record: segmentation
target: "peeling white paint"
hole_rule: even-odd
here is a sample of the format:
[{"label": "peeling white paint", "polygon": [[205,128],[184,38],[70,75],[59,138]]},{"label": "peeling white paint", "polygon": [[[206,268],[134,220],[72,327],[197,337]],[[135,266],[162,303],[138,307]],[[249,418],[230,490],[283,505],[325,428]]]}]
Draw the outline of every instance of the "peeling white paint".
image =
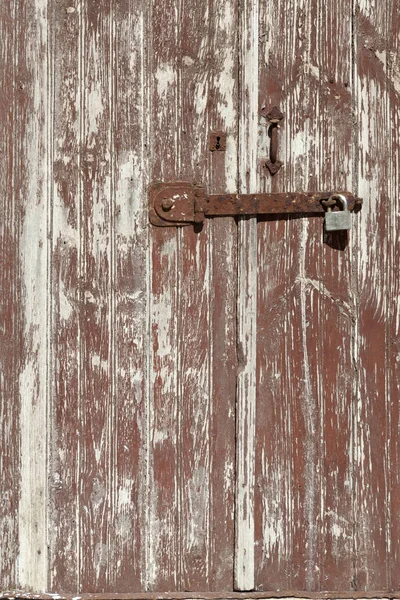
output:
[{"label": "peeling white paint", "polygon": [[176,84],[176,78],[177,76],[175,68],[172,64],[165,63],[158,65],[154,75],[157,83],[157,90],[159,98],[162,99],[167,95],[168,90]]}]

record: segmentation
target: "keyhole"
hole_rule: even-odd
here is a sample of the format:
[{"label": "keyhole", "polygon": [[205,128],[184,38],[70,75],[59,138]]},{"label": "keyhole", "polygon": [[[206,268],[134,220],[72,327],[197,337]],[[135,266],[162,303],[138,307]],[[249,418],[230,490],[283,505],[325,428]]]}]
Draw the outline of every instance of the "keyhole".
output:
[{"label": "keyhole", "polygon": [[211,133],[209,140],[210,143],[209,147],[210,151],[222,151],[226,149],[226,133],[220,131],[216,131]]}]

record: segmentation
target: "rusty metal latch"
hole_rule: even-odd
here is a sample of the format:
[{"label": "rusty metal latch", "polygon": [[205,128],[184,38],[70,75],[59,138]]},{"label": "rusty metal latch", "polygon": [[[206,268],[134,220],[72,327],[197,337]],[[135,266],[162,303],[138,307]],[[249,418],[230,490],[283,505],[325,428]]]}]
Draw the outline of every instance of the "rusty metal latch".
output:
[{"label": "rusty metal latch", "polygon": [[343,191],[280,193],[239,194],[219,194],[207,195],[205,188],[186,182],[176,182],[172,183],[155,183],[150,186],[150,221],[153,225],[162,227],[183,226],[203,223],[205,217],[279,215],[292,214],[314,216],[325,216],[326,212],[324,205],[333,195],[341,194],[347,201],[348,210],[356,212],[361,209],[362,200],[351,193]]}]

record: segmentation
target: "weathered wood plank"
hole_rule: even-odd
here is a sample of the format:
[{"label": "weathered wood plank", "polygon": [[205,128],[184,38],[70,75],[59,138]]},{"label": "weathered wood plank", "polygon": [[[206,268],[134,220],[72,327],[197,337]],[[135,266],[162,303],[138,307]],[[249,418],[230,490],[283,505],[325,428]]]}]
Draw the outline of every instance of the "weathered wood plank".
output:
[{"label": "weathered wood plank", "polygon": [[[179,279],[180,267],[178,255],[178,235],[176,231],[151,228],[149,273],[151,286],[150,324],[151,328],[150,389],[148,444],[149,486],[149,509],[147,517],[149,523],[146,571],[148,589],[162,591],[180,589],[179,570],[180,550],[179,494],[178,413],[178,389],[177,376],[179,365],[177,351]],[[150,117],[151,181],[174,181],[179,173],[181,129],[176,126],[180,121],[179,59],[179,3],[175,0],[152,4],[151,21],[151,53],[149,64],[153,80],[150,102]]]},{"label": "weathered wood plank", "polygon": [[[247,600],[271,600],[275,599],[326,600],[399,600],[399,591],[395,592],[380,591],[359,593],[355,592],[297,592],[287,591],[243,592],[211,592],[207,593],[187,592],[167,592],[163,593],[153,592],[146,592],[131,594],[106,593],[80,594],[78,600]],[[59,594],[43,593],[37,594],[20,590],[13,590],[0,593],[0,600],[54,600],[54,595],[60,596],[56,600],[71,600],[78,597],[74,594]]]},{"label": "weathered wood plank", "polygon": [[400,146],[397,133],[400,126],[400,45],[399,31],[400,7],[398,0],[393,0],[388,6],[388,52],[386,57],[387,65],[389,104],[390,109],[388,122],[391,126],[391,133],[388,137],[388,153],[391,158],[390,171],[390,178],[388,182],[388,238],[387,242],[389,263],[388,268],[387,290],[388,300],[388,355],[387,372],[390,395],[389,416],[390,458],[389,485],[390,511],[390,546],[388,543],[388,567],[390,571],[389,588],[393,590],[400,590],[400,435],[400,373],[399,369],[400,359],[400,305],[399,301],[400,293],[399,265],[400,257],[400,231],[399,226],[400,208],[399,204],[400,174]]},{"label": "weathered wood plank", "polygon": [[[257,298],[257,220],[252,218],[240,220],[238,226],[238,281],[237,318],[238,369],[237,384],[237,446],[235,558],[235,590],[252,590],[254,586],[254,484],[256,389],[256,354],[257,332],[256,322]],[[252,193],[256,191],[259,184],[257,176],[258,108],[258,62],[258,17],[259,11],[258,2],[245,0],[240,8],[239,84],[240,88],[239,99],[240,104],[238,157],[239,193]]]},{"label": "weathered wood plank", "polygon": [[13,586],[16,581],[16,559],[15,550],[18,545],[18,536],[17,517],[19,478],[19,403],[17,382],[18,378],[19,348],[19,297],[20,293],[18,271],[19,234],[14,177],[16,138],[16,114],[15,93],[19,89],[16,83],[16,42],[14,17],[16,8],[14,1],[3,2],[0,18],[0,60],[2,67],[0,74],[0,153],[2,158],[0,164],[0,355],[0,537],[1,541],[0,560],[0,579],[5,589]]},{"label": "weathered wood plank", "polygon": [[[209,589],[216,591],[233,589],[234,538],[235,462],[236,331],[237,227],[233,218],[215,220],[206,225],[210,228],[211,258],[212,267],[210,299],[211,341],[211,397],[210,452],[211,456],[210,537],[210,572]],[[209,89],[209,130],[228,132],[226,151],[209,153],[209,164],[207,174],[209,189],[218,192],[236,192],[238,188],[237,175],[238,116],[237,105],[238,98],[237,63],[238,42],[237,38],[238,20],[237,4],[235,0],[211,2],[214,25],[211,30],[210,49],[213,58]]]},{"label": "weathered wood plank", "polygon": [[[312,323],[314,307],[318,302],[317,292],[308,282],[313,261],[307,259],[314,254],[311,241],[317,238],[322,242],[321,222],[310,219],[298,219],[279,224],[269,222],[259,223],[264,243],[259,250],[260,269],[259,282],[260,309],[259,318],[260,339],[267,345],[259,347],[259,387],[258,400],[260,440],[267,444],[256,450],[259,457],[257,481],[262,493],[257,499],[257,517],[263,521],[256,526],[261,533],[260,579],[257,588],[315,589],[318,576],[319,549],[318,545],[320,474],[318,462],[320,446],[319,403],[315,367],[315,330]],[[284,132],[279,153],[284,165],[272,184],[282,191],[307,190],[313,185],[318,168],[317,142],[318,102],[317,85],[311,70],[317,67],[316,35],[318,23],[317,2],[310,0],[302,2],[278,2],[266,8],[261,27],[264,36],[263,59],[268,64],[271,81],[266,76],[264,100],[267,110],[277,102],[285,117],[280,129]],[[277,18],[273,36],[269,34],[270,23],[274,14]],[[270,420],[269,428],[263,435],[262,424],[266,419]]]},{"label": "weathered wood plank", "polygon": [[[341,252],[344,239],[323,239],[322,223],[315,219],[275,222],[267,219],[259,224],[258,359],[257,430],[256,512],[257,568],[256,589],[327,589],[349,587],[351,579],[351,495],[346,483],[351,462],[351,328],[349,254]],[[323,3],[308,1],[300,4],[273,2],[264,5],[260,18],[261,45],[260,102],[269,111],[275,104],[286,114],[280,128],[280,158],[285,165],[272,180],[267,176],[267,188],[278,191],[342,188],[351,183],[349,152],[352,130],[348,91],[351,63],[351,21],[343,20],[343,10],[334,11]],[[346,112],[346,101],[348,113],[340,124],[333,120],[336,109]],[[264,156],[270,151],[268,140],[260,145]],[[338,62],[336,45],[348,60]],[[331,310],[335,300],[338,305],[337,313]]]},{"label": "weathered wood plank", "polygon": [[[290,600],[294,599],[307,600],[399,600],[399,592],[376,591],[359,593],[355,592],[295,592],[287,591],[253,592],[211,592],[207,593],[187,592],[168,592],[164,593],[146,592],[131,594],[106,593],[84,594],[79,595],[79,600],[247,600],[271,600],[277,598]],[[0,600],[54,600],[54,595],[60,596],[56,600],[72,600],[77,595],[73,594],[57,594],[43,593],[37,594],[19,590],[0,593]]]},{"label": "weathered wood plank", "polygon": [[[289,295],[286,327],[287,343],[285,358],[286,364],[290,364],[290,377],[287,381],[288,399],[291,410],[290,420],[291,430],[291,510],[290,514],[292,551],[291,564],[291,578],[293,588],[311,591],[319,588],[320,578],[319,567],[321,560],[320,536],[321,532],[320,498],[321,490],[321,431],[320,424],[321,398],[319,394],[317,344],[318,339],[317,316],[321,307],[319,290],[310,285],[310,280],[318,279],[315,270],[315,260],[309,260],[318,251],[314,246],[314,240],[322,241],[321,221],[309,219],[289,222],[287,245],[290,263],[295,265],[296,280],[293,293]],[[293,10],[288,11],[289,20],[287,27],[292,33],[286,37],[287,48],[291,38],[295,41],[288,54],[285,79],[288,91],[284,112],[288,115],[285,124],[287,134],[286,147],[288,160],[287,181],[291,189],[308,189],[315,187],[320,166],[319,157],[319,122],[320,106],[319,87],[312,69],[318,65],[317,33],[318,29],[318,6],[316,0],[306,0],[300,3],[293,3]]]},{"label": "weathered wood plank", "polygon": [[[319,544],[319,577],[318,590],[351,590],[353,585],[353,502],[354,496],[353,473],[353,384],[356,373],[352,356],[354,332],[355,300],[353,272],[353,258],[357,253],[355,231],[323,235],[318,225],[312,250],[316,256],[314,273],[309,274],[318,281],[318,294],[319,308],[313,323],[316,335],[316,378],[321,406],[319,415],[321,436],[320,457],[319,463],[321,471],[320,510],[321,526]],[[353,137],[352,88],[352,6],[345,0],[341,2],[319,2],[320,25],[317,37],[316,55],[319,59],[319,122],[316,152],[319,159],[319,167],[313,183],[321,189],[355,190],[356,179],[353,170],[355,151]],[[352,220],[357,223],[358,215]]]},{"label": "weathered wood plank", "polygon": [[[210,454],[211,397],[211,363],[213,352],[211,337],[213,325],[210,319],[211,286],[213,281],[211,269],[212,241],[209,227],[204,226],[201,232],[196,232],[192,226],[183,229],[180,236],[179,257],[181,263],[179,284],[180,290],[178,348],[178,391],[181,469],[180,478],[180,515],[181,523],[180,572],[182,590],[209,590],[211,558],[211,514],[212,458]],[[182,128],[180,175],[183,180],[207,181],[208,177],[208,139],[210,128],[210,97],[213,91],[210,84],[214,69],[211,63],[212,23],[211,3],[206,0],[181,5],[180,38],[181,42],[180,73],[182,122],[175,125]]]},{"label": "weathered wood plank", "polygon": [[[293,517],[292,458],[292,410],[289,385],[292,374],[291,349],[288,335],[292,328],[288,324],[289,301],[294,289],[297,269],[297,262],[293,260],[292,247],[297,241],[296,235],[287,219],[273,220],[264,217],[258,225],[257,316],[257,396],[255,490],[255,589],[290,589],[292,578],[292,521]],[[260,5],[259,46],[259,108],[267,112],[276,106],[286,114],[278,127],[278,157],[284,164],[280,171],[272,177],[264,172],[264,183],[266,191],[290,191],[294,185],[287,173],[294,158],[286,148],[288,115],[285,103],[290,90],[285,79],[285,71],[291,69],[292,53],[288,54],[286,47],[286,34],[291,35],[291,16],[293,5],[273,0]],[[269,123],[265,118],[260,118],[259,160],[265,161],[270,152]],[[289,243],[289,231],[292,239]]]},{"label": "weathered wood plank", "polygon": [[21,281],[21,309],[22,323],[19,340],[21,354],[19,366],[20,440],[20,479],[23,483],[20,494],[18,516],[19,538],[18,561],[18,585],[37,590],[46,590],[48,583],[48,524],[47,520],[48,496],[47,468],[48,462],[48,369],[50,348],[49,321],[49,244],[51,204],[52,152],[52,113],[51,52],[49,36],[48,5],[47,0],[28,0],[16,9],[17,67],[19,85],[15,118],[18,123],[17,148],[18,158],[15,163],[15,182],[20,221],[19,269]]},{"label": "weathered wood plank", "polygon": [[390,176],[387,138],[391,127],[388,108],[387,69],[387,41],[389,33],[389,2],[374,3],[368,0],[360,0],[355,7],[355,110],[358,117],[355,143],[359,149],[359,159],[357,164],[358,192],[364,199],[364,206],[359,219],[358,233],[359,257],[357,268],[358,286],[357,335],[355,342],[355,359],[358,371],[354,435],[355,447],[355,580],[356,590],[386,589],[389,583],[388,562],[389,539],[387,525],[390,519],[388,499],[389,456],[388,437],[389,396],[387,376],[387,329],[389,325],[387,314],[388,253],[381,250],[387,247],[388,231],[388,180]]},{"label": "weathered wood plank", "polygon": [[147,354],[149,350],[149,341],[147,315],[148,295],[148,220],[146,202],[148,175],[147,165],[148,115],[148,90],[146,58],[147,3],[130,0],[120,0],[114,4],[113,57],[113,144],[115,180],[113,184],[114,203],[116,203],[114,268],[115,310],[115,428],[113,438],[114,469],[113,476],[114,495],[112,513],[115,541],[114,568],[114,589],[129,592],[146,589],[146,537],[148,529],[147,496],[147,442],[146,435],[148,416]]},{"label": "weathered wood plank", "polygon": [[[166,263],[159,267],[159,257],[154,264],[153,274],[168,283],[169,290],[163,287],[163,302],[170,297],[172,311],[167,313],[170,319],[169,326],[174,335],[169,342],[169,355],[176,359],[172,366],[175,378],[176,403],[169,406],[171,429],[177,437],[174,461],[170,461],[170,469],[175,468],[175,496],[169,500],[173,506],[176,521],[167,523],[170,535],[176,545],[176,564],[168,548],[169,569],[178,588],[195,590],[210,589],[222,575],[216,569],[223,569],[223,577],[232,584],[232,572],[228,573],[232,565],[232,547],[227,547],[229,536],[233,535],[232,504],[224,509],[229,516],[227,523],[215,520],[211,500],[214,493],[229,498],[227,478],[212,472],[214,458],[211,431],[213,427],[221,428],[220,415],[226,421],[227,410],[231,445],[224,446],[225,458],[217,458],[220,469],[233,471],[233,414],[229,406],[219,413],[214,413],[211,403],[214,348],[211,304],[212,258],[212,226],[205,226],[201,233],[189,228],[175,234],[174,250],[176,265],[173,269]],[[225,62],[211,63],[209,59],[219,31],[209,20],[210,2],[204,2],[167,15],[168,26],[166,30],[172,32],[175,28],[178,42],[174,42],[173,77],[170,62],[162,64],[164,71],[157,72],[162,100],[169,91],[173,103],[175,93],[177,106],[163,108],[163,136],[166,141],[161,171],[158,167],[158,154],[155,158],[155,173],[161,173],[164,180],[181,178],[196,179],[203,182],[211,179],[208,144],[211,118],[217,111],[211,100],[217,95],[217,85],[221,88],[221,95],[226,93],[219,79],[227,67]],[[160,61],[166,52],[164,37],[162,47],[158,46],[157,29],[155,30],[157,40],[153,47],[155,60]],[[170,232],[152,231],[153,249],[157,240],[173,239]],[[219,544],[223,551],[215,560],[211,553],[214,544]],[[229,322],[232,331],[232,314],[224,312],[223,322]],[[221,537],[221,530],[216,530],[216,523],[223,525],[225,540]],[[166,26],[164,9],[160,23],[163,32]],[[230,357],[234,350],[234,340],[230,338]],[[159,511],[165,513],[167,504],[160,503]],[[153,12],[153,23],[158,16],[156,8]],[[231,61],[228,65],[230,71],[236,67]],[[232,86],[232,73],[227,71],[231,78],[227,85]],[[164,472],[166,457],[162,450]],[[219,269],[225,259],[219,257]],[[166,380],[167,370],[163,370],[163,379]],[[164,136],[167,129],[171,138]],[[159,418],[155,407],[154,418]],[[168,74],[170,86],[166,86]],[[224,274],[224,282],[230,272]],[[225,531],[230,523],[230,532]],[[153,288],[154,296],[159,293]]]},{"label": "weathered wood plank", "polygon": [[79,412],[80,394],[79,375],[80,353],[80,300],[79,257],[81,225],[79,205],[80,183],[80,106],[83,91],[81,87],[79,54],[80,50],[79,39],[80,16],[77,10],[64,0],[59,0],[53,4],[51,18],[55,43],[53,47],[54,110],[54,170],[52,228],[52,327],[53,353],[51,390],[54,398],[52,419],[50,480],[52,489],[50,522],[51,526],[50,589],[71,591],[79,589],[79,560],[83,541],[79,536],[79,493],[80,467],[79,454],[81,441]]},{"label": "weathered wood plank", "polygon": [[80,524],[81,550],[80,563],[81,591],[110,590],[114,588],[112,574],[114,551],[110,518],[114,494],[112,476],[114,459],[112,444],[115,413],[114,381],[112,374],[115,343],[113,325],[114,321],[112,291],[112,251],[114,240],[114,208],[112,200],[113,168],[111,153],[112,119],[112,86],[111,75],[113,48],[112,28],[113,18],[110,2],[90,0],[81,5],[81,84],[83,89],[81,110],[82,172],[80,205],[81,233],[80,262],[81,292],[81,379],[79,416],[81,421],[80,476]]}]

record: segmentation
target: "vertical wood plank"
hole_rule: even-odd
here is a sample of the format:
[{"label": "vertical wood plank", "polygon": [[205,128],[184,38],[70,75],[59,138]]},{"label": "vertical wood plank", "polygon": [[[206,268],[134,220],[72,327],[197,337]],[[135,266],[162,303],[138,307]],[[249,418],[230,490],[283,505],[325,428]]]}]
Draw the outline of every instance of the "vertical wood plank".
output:
[{"label": "vertical wood plank", "polygon": [[20,238],[21,311],[23,320],[20,342],[22,351],[19,379],[20,423],[20,466],[21,488],[18,517],[19,537],[19,562],[18,585],[44,592],[48,584],[47,512],[48,502],[47,470],[48,460],[48,399],[49,321],[49,278],[48,274],[49,258],[48,237],[51,232],[49,224],[51,195],[50,184],[52,174],[51,161],[51,131],[52,119],[50,63],[50,44],[48,26],[48,5],[46,0],[28,0],[18,7],[17,28],[19,93],[17,103],[17,114],[19,145],[15,172],[18,195],[17,202],[21,210]]},{"label": "vertical wood plank", "polygon": [[50,522],[51,526],[50,545],[51,589],[62,591],[77,591],[79,587],[79,562],[82,540],[79,536],[79,495],[80,463],[79,456],[81,436],[79,404],[80,326],[80,281],[79,276],[80,220],[79,216],[80,172],[80,110],[81,98],[79,29],[80,23],[79,7],[71,7],[71,3],[64,0],[57,0],[52,7],[52,23],[54,39],[58,42],[53,46],[54,110],[54,155],[52,265],[53,324],[52,331],[53,344],[52,381],[53,407],[51,445],[51,467],[50,480],[52,489]]},{"label": "vertical wood plank", "polygon": [[[325,234],[319,251],[314,244],[314,252],[318,254],[316,274],[319,281],[320,309],[315,327],[317,332],[317,379],[321,401],[320,426],[322,438],[320,464],[321,472],[321,525],[319,590],[352,590],[354,585],[353,543],[354,529],[353,414],[353,396],[356,371],[353,359],[353,348],[356,295],[353,258],[357,251],[357,240],[353,228],[349,233]],[[319,172],[316,181],[320,189],[356,190],[356,179],[353,168],[356,151],[353,136],[353,75],[352,70],[353,52],[352,5],[347,2],[325,2],[319,1],[320,21],[317,50],[319,57],[320,94],[319,163]],[[359,216],[353,214],[353,224],[355,229]]]},{"label": "vertical wood plank", "polygon": [[[149,274],[151,285],[150,323],[151,329],[150,383],[148,438],[149,491],[148,534],[146,572],[148,589],[162,591],[179,588],[178,572],[179,556],[179,509],[178,402],[177,374],[179,367],[177,351],[177,334],[179,283],[178,256],[178,233],[173,229],[151,228]],[[166,0],[162,3],[152,2],[150,23],[151,29],[151,42],[149,68],[152,74],[151,101],[151,126],[150,141],[152,181],[174,181],[179,173],[181,129],[176,127],[180,120],[179,66],[179,2],[175,0]]]},{"label": "vertical wood plank", "polygon": [[[166,555],[158,572],[158,589],[162,580],[164,564],[177,589],[201,591],[211,589],[223,581],[228,590],[232,584],[232,552],[233,520],[231,487],[234,429],[232,405],[233,397],[226,399],[226,406],[214,411],[211,401],[213,389],[213,368],[226,361],[223,354],[215,357],[211,303],[213,279],[213,239],[211,226],[207,223],[200,233],[188,227],[173,236],[172,232],[152,230],[153,307],[157,306],[159,295],[162,302],[162,311],[152,311],[153,331],[157,331],[157,343],[153,357],[154,365],[159,372],[158,381],[163,394],[162,407],[158,397],[158,386],[154,391],[154,428],[163,413],[168,413],[157,446],[161,449],[162,463],[158,457],[159,448],[153,450],[154,478],[169,477],[169,490],[164,490],[158,506],[158,520],[169,539],[157,544],[157,552],[163,551],[166,543]],[[159,16],[158,7],[153,7],[154,42],[152,52],[157,85],[154,107],[158,110],[153,132],[158,141],[154,157],[155,173],[162,173],[162,180],[187,179],[211,184],[211,171],[208,146],[211,120],[218,112],[214,98],[226,102],[227,87],[232,92],[235,65],[231,55],[223,54],[219,61],[210,62],[211,54],[221,35],[225,39],[228,23],[220,21],[215,25],[215,14],[218,9],[226,20],[231,16],[207,1],[193,5],[177,5]],[[234,257],[221,256],[217,262],[223,288],[235,266]],[[169,378],[167,369],[157,362],[160,323],[168,335],[162,338],[164,361],[172,359]],[[233,332],[234,316],[219,306],[219,326],[230,327],[224,338]],[[225,433],[219,444],[224,445],[224,456],[215,457],[213,428]],[[229,501],[222,510],[212,508],[214,494]],[[234,114],[222,120],[219,116],[218,126],[228,125],[234,127]],[[168,49],[165,43],[165,31],[177,36]],[[165,386],[175,402],[165,405]],[[171,260],[160,261],[160,252],[166,249]],[[234,358],[234,340],[229,338],[229,356]],[[233,138],[230,142],[230,160],[236,149]],[[217,545],[222,552],[217,556],[211,552]],[[235,296],[231,290],[228,299],[231,307]],[[168,422],[173,435],[165,436]],[[229,271],[221,274],[228,258]],[[168,578],[160,585],[171,586]],[[221,537],[221,531],[217,526],[223,527],[225,539]],[[175,480],[172,488],[171,474]]]},{"label": "vertical wood plank", "polygon": [[147,273],[148,226],[147,205],[147,157],[148,131],[146,46],[147,10],[146,3],[129,0],[120,0],[114,4],[113,79],[113,156],[115,171],[114,200],[116,204],[114,270],[115,304],[115,405],[116,414],[113,438],[114,472],[114,491],[112,512],[115,541],[114,566],[114,589],[126,593],[146,589],[146,570],[147,494],[146,434],[148,413],[147,357],[149,346],[147,315],[148,292]]},{"label": "vertical wood plank", "polygon": [[[291,448],[293,431],[291,426],[292,410],[289,387],[292,375],[292,362],[287,356],[288,348],[287,336],[290,330],[287,325],[290,298],[294,291],[297,264],[293,261],[291,244],[287,242],[290,223],[287,219],[278,220],[267,217],[260,219],[258,226],[257,317],[257,395],[255,493],[255,589],[290,589],[293,569],[292,518],[292,457]],[[293,158],[285,147],[287,123],[286,97],[291,92],[286,80],[286,69],[290,69],[290,62],[293,58],[287,47],[287,36],[291,37],[291,18],[293,6],[286,3],[271,1],[260,4],[259,61],[259,105],[266,114],[275,106],[286,113],[278,127],[279,147],[278,158],[284,162],[279,172],[272,177],[266,172],[262,172],[265,189],[269,191],[288,191],[292,183],[287,173]],[[259,153],[258,157],[264,164],[270,150],[269,123],[264,117],[260,119]],[[292,232],[294,245],[297,236]]]},{"label": "vertical wood plank", "polygon": [[[210,509],[211,513],[210,566],[210,590],[233,590],[234,544],[235,460],[235,438],[236,354],[236,323],[237,227],[233,218],[215,220],[206,224],[210,231],[212,277],[210,293],[211,331],[211,423],[210,428],[211,480]],[[212,18],[215,24],[211,29],[210,51],[213,57],[209,94],[209,130],[224,131],[228,134],[226,151],[209,153],[209,163],[207,175],[207,185],[210,192],[236,192],[238,188],[237,175],[238,120],[237,104],[238,100],[238,66],[236,58],[238,54],[238,13],[236,0],[211,2]]]},{"label": "vertical wood plank", "polygon": [[[350,253],[343,237],[324,236],[320,219],[284,220],[280,223],[267,218],[259,223],[258,320],[258,357],[256,497],[255,509],[257,550],[257,589],[349,589],[352,577],[351,553],[352,513],[351,488],[351,378],[354,370],[351,359],[352,317]],[[286,114],[279,128],[281,171],[272,178],[267,174],[267,188],[278,191],[351,188],[351,164],[352,120],[349,89],[351,81],[351,7],[339,9],[316,1],[300,3],[266,2],[260,16],[260,38],[261,42],[260,99],[267,111],[276,105]],[[264,133],[259,150],[268,155],[269,142]],[[338,126],[338,111],[343,115]],[[349,19],[343,19],[346,9]]]},{"label": "vertical wood plank", "polygon": [[[304,218],[297,221],[290,219],[287,234],[287,265],[293,265],[295,281],[292,294],[288,298],[285,329],[286,333],[285,363],[290,366],[290,377],[287,381],[290,416],[291,497],[290,501],[291,545],[291,583],[293,588],[314,591],[319,588],[321,555],[320,539],[322,526],[321,519],[321,436],[320,415],[322,398],[319,392],[317,347],[319,334],[318,325],[318,316],[322,307],[323,295],[319,293],[321,285],[316,272],[317,253],[322,245],[322,223],[318,220]],[[285,121],[286,141],[286,184],[290,190],[316,189],[320,165],[319,145],[320,103],[319,86],[313,71],[319,68],[319,54],[317,40],[319,22],[318,3],[314,0],[291,4],[288,16],[286,40],[287,58],[285,79],[288,92],[284,110],[287,116]],[[316,288],[311,284],[317,279]]]},{"label": "vertical wood plank", "polygon": [[[316,347],[318,332],[313,322],[320,309],[318,290],[309,283],[315,278],[315,259],[310,261],[309,257],[313,255],[313,239],[321,239],[321,222],[310,219],[289,220],[287,235],[287,265],[294,265],[291,277],[295,277],[293,292],[288,298],[285,329],[286,333],[285,363],[290,366],[290,377],[287,382],[290,413],[291,501],[289,517],[291,525],[291,582],[294,589],[317,590],[319,585],[319,579],[321,518],[320,513],[321,469],[320,463],[321,439],[319,416],[321,398],[318,396]],[[288,12],[287,32],[286,37],[287,58],[285,79],[288,92],[284,110],[287,116],[285,121],[286,141],[286,185],[292,190],[315,189],[319,165],[318,145],[319,101],[318,88],[311,69],[319,67],[317,44],[318,18],[318,6],[315,0],[306,0],[299,4],[294,2]],[[294,46],[290,48],[290,39],[294,40]]]},{"label": "vertical wood plank", "polygon": [[18,260],[19,245],[18,232],[18,212],[16,206],[14,180],[16,106],[15,102],[16,82],[16,39],[14,33],[15,6],[13,1],[3,2],[0,20],[0,61],[3,66],[0,75],[0,151],[2,158],[0,165],[0,349],[0,528],[1,549],[0,554],[0,580],[6,589],[16,584],[16,549],[18,545],[17,517],[19,478],[18,460],[19,448],[19,403],[17,382],[18,378],[19,350],[19,301]]},{"label": "vertical wood plank", "polygon": [[[254,483],[256,387],[256,355],[257,329],[256,325],[257,295],[256,275],[257,271],[257,222],[254,218],[239,220],[238,229],[238,280],[237,321],[238,367],[237,387],[237,460],[236,507],[235,564],[235,590],[253,590],[254,584]],[[239,193],[254,193],[258,186],[257,176],[258,81],[255,75],[258,71],[258,19],[259,11],[258,0],[245,0],[240,8],[240,41],[239,58],[240,68],[239,75],[240,87],[239,100],[240,104],[239,129]]]},{"label": "vertical wood plank", "polygon": [[388,180],[390,176],[387,136],[391,128],[388,110],[387,65],[387,41],[389,33],[389,2],[376,3],[368,0],[360,0],[355,3],[355,110],[358,117],[356,139],[359,149],[359,161],[356,166],[358,179],[358,194],[365,199],[358,226],[359,256],[357,268],[359,297],[355,349],[358,372],[358,383],[356,391],[355,437],[356,515],[355,543],[356,561],[355,587],[359,590],[384,589],[388,587],[388,537],[387,524],[391,519],[387,495],[389,471],[388,458],[388,437],[389,393],[387,377],[388,338],[387,299],[388,254],[381,249],[387,247],[388,231]]},{"label": "vertical wood plank", "polygon": [[[139,535],[146,517],[142,514],[145,480],[143,432],[146,420],[144,405],[145,380],[146,276],[146,227],[143,182],[145,92],[143,88],[145,18],[132,3],[117,3],[106,12],[59,2],[54,8],[55,33],[63,42],[55,47],[56,109],[56,126],[54,235],[55,245],[53,288],[55,296],[55,392],[57,396],[53,450],[54,526],[56,533],[53,545],[53,588],[61,590],[104,589],[118,581],[125,591],[139,590],[144,579],[144,548]],[[85,555],[82,546],[89,531],[92,551]],[[79,484],[87,486],[86,497],[80,506]],[[114,238],[112,217],[114,201],[118,203]],[[80,185],[74,176],[80,168],[84,176]],[[81,138],[85,144],[82,157],[77,149]],[[81,530],[75,526],[79,510],[81,514]],[[81,465],[91,477],[81,479]],[[85,371],[80,384],[77,372],[79,367]],[[89,435],[80,435],[82,420]],[[112,354],[114,331],[117,353]],[[77,203],[80,190],[82,194],[81,206]],[[85,398],[84,389],[91,392]]]},{"label": "vertical wood plank", "polygon": [[[179,331],[178,348],[179,359],[178,388],[181,469],[180,480],[181,555],[179,564],[182,589],[197,591],[209,589],[211,560],[210,549],[211,521],[210,494],[212,482],[210,445],[211,423],[211,363],[213,351],[211,340],[212,323],[210,310],[211,288],[213,284],[211,258],[212,253],[210,229],[206,223],[200,232],[191,227],[183,228],[180,234],[179,254],[180,266],[180,296],[178,322]],[[208,177],[208,137],[210,129],[210,115],[209,111],[213,69],[210,63],[212,38],[211,24],[214,18],[211,2],[207,1],[181,3],[181,50],[180,63],[182,123],[176,126],[182,128],[180,174],[183,179],[207,183]]]},{"label": "vertical wood plank", "polygon": [[91,0],[81,4],[81,84],[83,88],[81,130],[82,151],[81,162],[81,204],[80,208],[81,228],[80,267],[81,287],[81,363],[80,416],[82,441],[80,451],[80,537],[85,541],[81,551],[80,562],[81,592],[105,591],[114,587],[112,567],[114,552],[110,519],[113,495],[112,473],[114,460],[111,443],[114,426],[114,382],[112,372],[114,349],[114,307],[111,288],[113,275],[114,209],[112,200],[113,166],[111,154],[112,142],[112,84],[111,80],[112,54],[113,4]]},{"label": "vertical wood plank", "polygon": [[388,123],[391,127],[390,134],[388,138],[388,149],[391,159],[388,192],[388,247],[389,265],[387,294],[388,298],[388,383],[390,387],[389,421],[390,443],[390,490],[388,495],[390,500],[390,543],[387,548],[390,574],[389,590],[400,590],[400,575],[398,566],[400,558],[400,442],[399,434],[400,428],[400,379],[399,364],[400,350],[399,343],[400,323],[399,284],[398,269],[400,252],[399,223],[400,210],[399,205],[400,169],[400,158],[398,133],[400,124],[400,91],[399,82],[400,73],[399,48],[400,44],[399,29],[400,6],[398,0],[394,0],[388,4],[388,22],[389,26],[387,64],[389,103],[390,109]]}]

